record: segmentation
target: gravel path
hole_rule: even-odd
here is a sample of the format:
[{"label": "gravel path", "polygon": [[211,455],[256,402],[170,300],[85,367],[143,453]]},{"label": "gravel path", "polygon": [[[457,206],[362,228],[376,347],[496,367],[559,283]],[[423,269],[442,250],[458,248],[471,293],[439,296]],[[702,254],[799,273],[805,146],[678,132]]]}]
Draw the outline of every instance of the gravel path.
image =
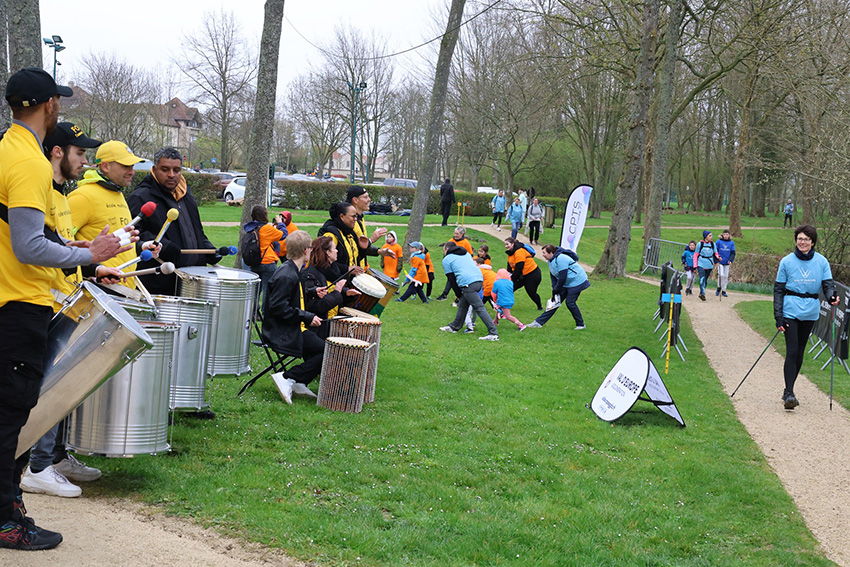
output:
[{"label": "gravel path", "polygon": [[[785,411],[779,399],[783,388],[781,358],[772,347],[732,400],[740,420],[766,456],[768,461],[799,508],[809,528],[820,542],[829,558],[840,565],[850,566],[850,539],[844,535],[850,521],[850,440],[850,414],[836,403],[830,412],[828,398],[801,375],[795,389],[802,405],[794,411]],[[187,521],[164,516],[160,511],[116,499],[88,498],[84,495],[77,499],[62,499],[37,495],[26,495],[27,505],[39,524],[62,532],[66,540],[55,550],[26,553],[0,549],[0,565],[39,567],[48,564],[96,567],[155,567],[174,564],[189,567],[253,567],[266,566],[301,567],[307,565],[293,560],[281,552],[227,538]],[[686,297],[684,305],[711,364],[727,391],[731,393],[768,342],[748,327],[734,311],[733,306],[737,301],[754,300],[756,296],[730,292],[730,297],[721,302],[712,297],[704,303],[695,296]],[[491,231],[488,226],[470,226],[503,238],[511,233]],[[807,359],[803,371],[814,363]]]}]

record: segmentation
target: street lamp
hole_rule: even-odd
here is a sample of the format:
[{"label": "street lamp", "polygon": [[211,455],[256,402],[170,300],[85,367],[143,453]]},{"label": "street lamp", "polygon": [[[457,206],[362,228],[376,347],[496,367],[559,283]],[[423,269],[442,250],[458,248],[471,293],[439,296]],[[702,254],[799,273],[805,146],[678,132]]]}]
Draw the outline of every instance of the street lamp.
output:
[{"label": "street lamp", "polygon": [[63,41],[60,35],[53,35],[52,38],[43,38],[44,43],[54,50],[54,60],[53,77],[55,82],[57,74],[57,65],[62,65],[57,60],[57,53],[65,49],[65,46],[61,45]]},{"label": "street lamp", "polygon": [[352,109],[352,129],[350,171],[350,183],[354,184],[355,178],[355,168],[354,164],[355,154],[355,141],[357,117],[357,105],[359,93],[367,88],[367,82],[361,82],[356,87],[349,82],[345,81],[354,95],[354,101]]}]

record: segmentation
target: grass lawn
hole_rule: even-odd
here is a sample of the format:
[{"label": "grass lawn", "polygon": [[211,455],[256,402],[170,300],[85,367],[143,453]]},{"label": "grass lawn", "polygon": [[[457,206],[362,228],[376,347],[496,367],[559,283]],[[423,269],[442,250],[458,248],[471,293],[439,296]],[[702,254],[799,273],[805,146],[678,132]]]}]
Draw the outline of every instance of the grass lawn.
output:
[{"label": "grass lawn", "polygon": [[[119,495],[162,506],[168,513],[187,517],[251,541],[282,548],[293,556],[327,566],[706,566],[828,566],[795,506],[741,424],[684,316],[682,336],[690,347],[686,363],[674,358],[664,379],[688,427],[684,428],[649,404],[641,402],[615,424],[602,423],[586,406],[613,364],[632,345],[648,351],[663,374],[660,344],[652,333],[657,287],[632,281],[595,280],[579,301],[589,329],[578,333],[565,309],[544,328],[520,333],[507,322],[500,323],[500,342],[482,342],[474,335],[440,333],[437,328],[448,323],[455,313],[449,301],[392,303],[384,313],[376,402],[359,414],[331,413],[301,398],[286,406],[268,378],[261,380],[239,400],[234,396],[247,377],[218,376],[210,384],[214,421],[196,421],[177,415],[170,454],[129,459],[85,459],[104,470],[103,480],[86,487],[87,494]],[[428,227],[422,233],[439,269],[433,297],[444,283],[436,244],[449,237],[452,229]],[[592,262],[603,241],[591,229],[584,235],[582,255]],[[538,314],[531,301],[520,291],[514,313],[526,323]],[[216,245],[233,244],[238,229],[209,227],[208,235]],[[487,237],[496,268],[505,265],[499,238]],[[255,349],[251,354],[253,368],[265,367],[264,353]]]}]

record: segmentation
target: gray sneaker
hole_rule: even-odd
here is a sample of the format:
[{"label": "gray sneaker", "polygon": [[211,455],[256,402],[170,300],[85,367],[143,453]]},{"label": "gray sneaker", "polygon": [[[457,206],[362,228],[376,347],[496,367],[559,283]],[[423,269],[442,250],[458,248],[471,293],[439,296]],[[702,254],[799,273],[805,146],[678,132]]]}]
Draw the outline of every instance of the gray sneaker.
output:
[{"label": "gray sneaker", "polygon": [[290,380],[292,385],[292,395],[298,395],[305,396],[313,398],[317,398],[317,395],[305,384]]},{"label": "gray sneaker", "polygon": [[87,466],[86,464],[78,460],[72,455],[68,454],[67,458],[53,465],[54,469],[60,473],[69,480],[77,482],[89,482],[101,478],[102,474],[100,470],[96,468]]},{"label": "gray sneaker", "polygon": [[449,326],[444,326],[439,328],[440,332],[441,331],[452,333],[457,333],[458,331],[454,329]]},{"label": "gray sneaker", "polygon": [[584,325],[578,325],[580,326],[576,326],[574,330],[585,330],[586,328],[586,326]]},{"label": "gray sneaker", "polygon": [[494,334],[488,334],[488,335],[481,337],[479,337],[479,340],[493,341],[497,341],[499,340],[499,336]]}]

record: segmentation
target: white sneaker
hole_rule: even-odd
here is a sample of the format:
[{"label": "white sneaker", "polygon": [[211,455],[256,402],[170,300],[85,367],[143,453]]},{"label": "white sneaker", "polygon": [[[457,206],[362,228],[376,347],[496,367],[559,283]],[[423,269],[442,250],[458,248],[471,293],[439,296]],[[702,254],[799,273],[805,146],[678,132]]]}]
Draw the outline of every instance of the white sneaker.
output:
[{"label": "white sneaker", "polygon": [[585,330],[586,328],[586,326],[584,325],[579,325],[581,326],[576,326],[574,330]]},{"label": "white sneaker", "polygon": [[293,390],[292,385],[292,381],[284,377],[283,372],[272,374],[272,378],[284,401],[288,404],[292,405],[292,396]]},{"label": "white sneaker", "polygon": [[292,387],[292,391],[293,395],[300,395],[309,397],[313,398],[317,398],[317,395],[305,384],[300,383],[290,379]]},{"label": "white sneaker", "polygon": [[501,232],[502,229],[499,227],[497,227],[497,231]]},{"label": "white sneaker", "polygon": [[68,498],[79,497],[81,494],[81,488],[73,484],[51,465],[38,473],[32,473],[28,467],[21,479],[20,486],[24,492],[49,495]]},{"label": "white sneaker", "polygon": [[67,458],[53,465],[54,469],[69,480],[77,482],[87,482],[96,480],[101,478],[102,474],[100,470],[96,468],[87,466],[86,464],[78,460],[72,455],[69,454]]},{"label": "white sneaker", "polygon": [[535,320],[527,325],[526,324],[526,328],[540,328],[543,326]]},{"label": "white sneaker", "polygon": [[496,341],[500,340],[498,335],[490,334],[488,334],[488,335],[481,337],[479,337],[479,340]]},{"label": "white sneaker", "polygon": [[454,329],[449,326],[444,326],[439,328],[440,332],[441,331],[452,333],[457,333],[458,331]]}]

